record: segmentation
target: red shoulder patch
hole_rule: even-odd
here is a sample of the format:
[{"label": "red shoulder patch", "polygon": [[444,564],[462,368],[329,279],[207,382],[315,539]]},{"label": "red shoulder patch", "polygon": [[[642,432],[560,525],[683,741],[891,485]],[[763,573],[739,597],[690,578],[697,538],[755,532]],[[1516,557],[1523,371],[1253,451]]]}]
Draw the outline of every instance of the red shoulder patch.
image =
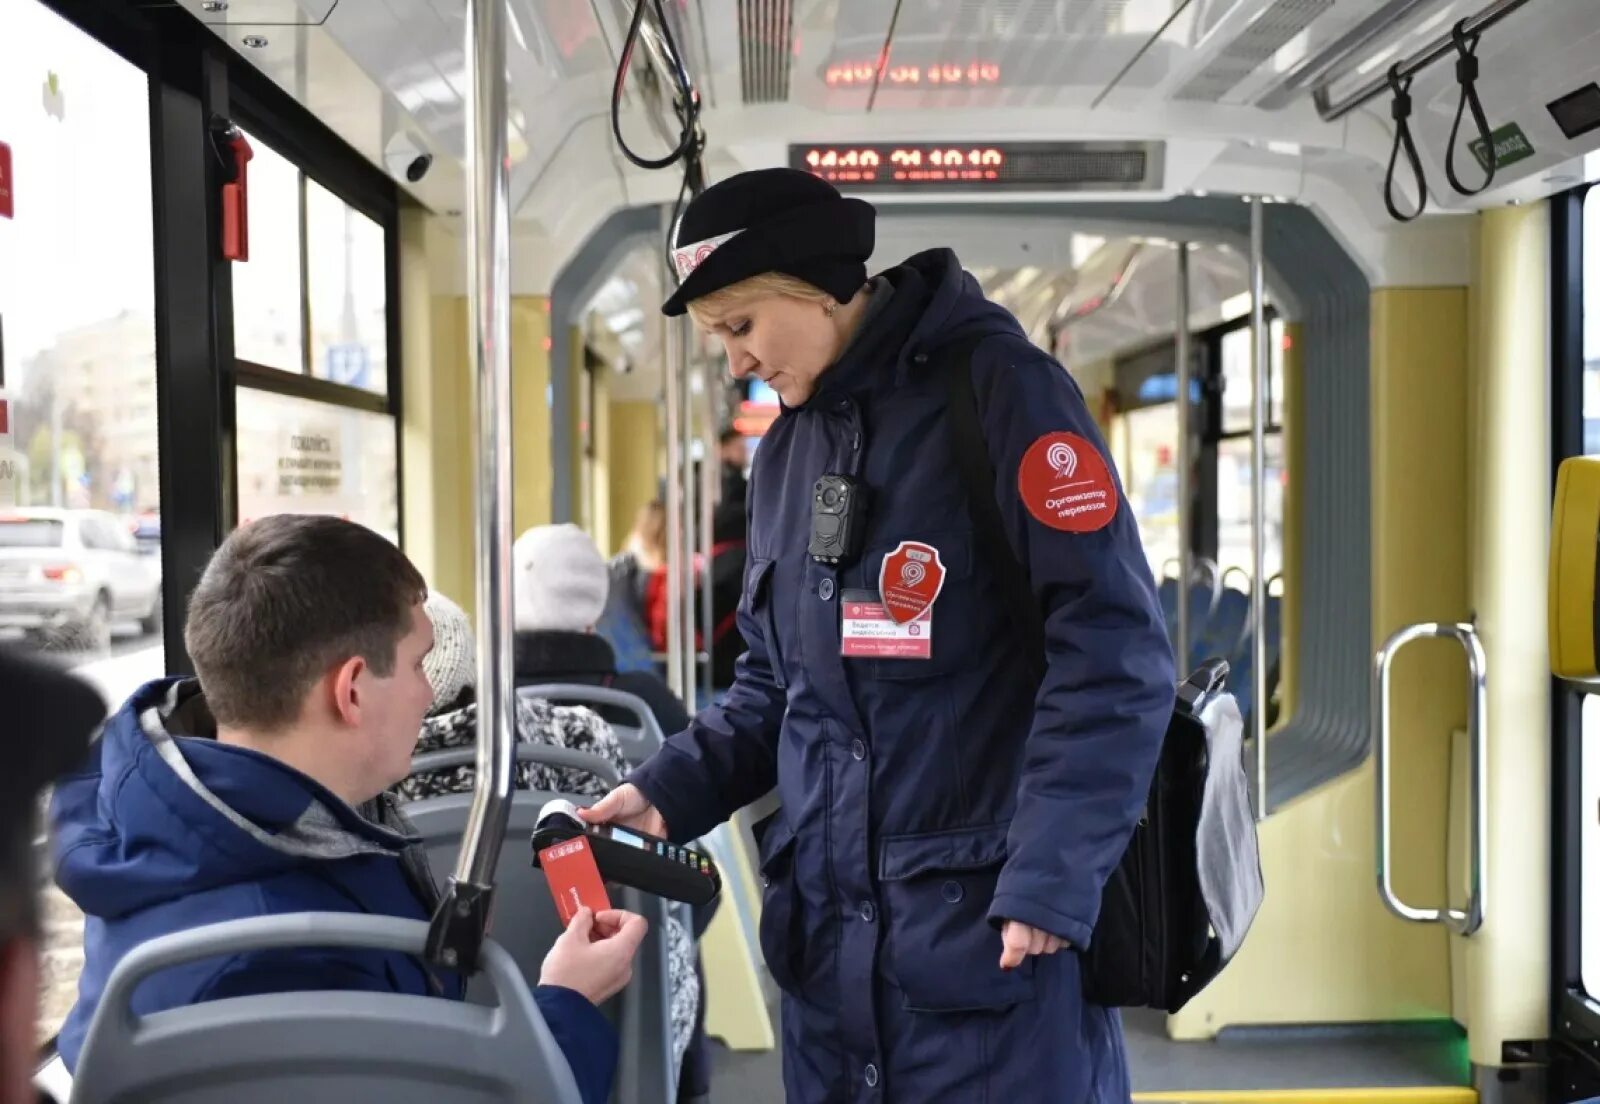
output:
[{"label": "red shoulder patch", "polygon": [[1069,432],[1054,432],[1038,438],[1025,453],[1018,470],[1018,493],[1032,516],[1042,524],[1061,531],[1085,533],[1099,530],[1111,522],[1118,509],[1119,498],[1115,483],[1100,452],[1085,438]]}]

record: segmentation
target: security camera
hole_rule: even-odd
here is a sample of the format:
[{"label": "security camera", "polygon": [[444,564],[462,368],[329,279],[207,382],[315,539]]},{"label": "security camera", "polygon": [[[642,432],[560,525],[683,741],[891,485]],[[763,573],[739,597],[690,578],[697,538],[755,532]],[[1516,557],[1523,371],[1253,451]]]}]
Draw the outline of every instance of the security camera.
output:
[{"label": "security camera", "polygon": [[635,371],[636,366],[630,357],[624,355],[616,358],[611,367],[616,374],[621,375],[628,375]]},{"label": "security camera", "polygon": [[430,169],[433,162],[433,154],[423,153],[411,160],[405,170],[406,180],[412,183],[419,183]]},{"label": "security camera", "polygon": [[384,153],[384,168],[394,179],[416,184],[430,171],[434,158],[416,134],[402,130],[392,134],[386,139]]}]

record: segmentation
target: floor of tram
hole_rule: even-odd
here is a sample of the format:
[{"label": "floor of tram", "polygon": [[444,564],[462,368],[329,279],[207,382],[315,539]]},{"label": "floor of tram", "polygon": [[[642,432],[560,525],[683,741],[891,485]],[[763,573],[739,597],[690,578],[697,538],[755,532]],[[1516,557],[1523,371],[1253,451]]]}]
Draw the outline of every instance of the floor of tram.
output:
[{"label": "floor of tram", "polygon": [[[1454,1024],[1434,1023],[1228,1030],[1214,1042],[1182,1043],[1167,1039],[1162,1014],[1148,1010],[1124,1011],[1124,1028],[1136,1099],[1151,1101],[1219,1101],[1252,1099],[1253,1091],[1270,1090],[1273,1100],[1284,1101],[1288,1092],[1305,1101],[1348,1101],[1357,1097],[1339,1090],[1358,1090],[1362,1102],[1405,1101],[1409,1104],[1465,1104],[1478,1098],[1469,1088],[1470,1070],[1463,1032]],[[780,1052],[734,1053],[715,1041],[714,1074],[710,1104],[783,1104]],[[775,1002],[768,1007],[776,1031],[777,1009]]]}]

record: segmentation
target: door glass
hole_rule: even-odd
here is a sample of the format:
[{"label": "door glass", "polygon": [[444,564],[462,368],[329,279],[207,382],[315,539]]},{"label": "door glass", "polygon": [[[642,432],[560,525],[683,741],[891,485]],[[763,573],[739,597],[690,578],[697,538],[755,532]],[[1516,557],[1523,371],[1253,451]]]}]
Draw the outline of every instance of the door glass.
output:
[{"label": "door glass", "polygon": [[[1584,988],[1589,994],[1600,996],[1600,811],[1600,724],[1600,697],[1585,696],[1581,715],[1582,731],[1582,870],[1580,947],[1581,971]],[[1590,190],[1584,200],[1582,238],[1583,276],[1583,430],[1585,455],[1600,455],[1600,188]]]},{"label": "door glass", "polygon": [[[0,217],[0,323],[3,327],[3,410],[0,414],[0,640],[38,652],[83,676],[114,709],[141,683],[164,674],[160,598],[160,507],[148,82],[145,74],[34,0],[10,0],[0,19],[0,141],[10,146],[14,217]],[[41,1037],[53,1034],[73,1002],[81,964],[82,918],[68,898],[51,888],[43,906]],[[142,534],[147,557],[85,555],[76,535],[104,525]],[[118,547],[110,532],[96,542]]]},{"label": "door glass", "polygon": [[1177,444],[1178,440],[1178,412],[1175,402],[1131,411],[1126,416],[1128,435],[1128,454],[1123,474],[1126,494],[1138,523],[1141,539],[1153,573],[1160,577],[1164,566],[1177,560],[1179,551]]},{"label": "door glass", "polygon": [[254,136],[246,135],[254,153],[248,167],[249,209],[249,260],[231,264],[234,311],[234,343],[236,358],[258,365],[296,373],[303,372],[304,349],[301,266],[300,176],[296,167]]},{"label": "door glass", "polygon": [[385,415],[240,387],[236,395],[239,517],[241,525],[263,516],[286,513],[331,514],[361,523],[398,544],[398,469],[394,418]]}]

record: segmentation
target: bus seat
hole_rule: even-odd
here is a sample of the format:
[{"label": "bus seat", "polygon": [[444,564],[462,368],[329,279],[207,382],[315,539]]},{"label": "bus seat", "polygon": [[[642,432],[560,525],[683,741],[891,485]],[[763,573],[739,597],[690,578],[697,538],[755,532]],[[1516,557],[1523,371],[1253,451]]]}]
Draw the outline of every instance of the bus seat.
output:
[{"label": "bus seat", "polygon": [[[664,741],[664,734],[649,706],[638,696],[608,687],[583,684],[558,683],[523,686],[516,690],[520,698],[545,700],[555,704],[576,704],[588,706],[603,714],[611,725],[625,759],[633,766],[639,765],[659,751]],[[611,719],[620,714],[637,724],[617,723]]]},{"label": "bus seat", "polygon": [[1248,593],[1225,586],[1219,596],[1215,610],[1206,622],[1204,630],[1194,635],[1186,667],[1192,670],[1214,657],[1228,658],[1234,655],[1249,632],[1251,602]]},{"label": "bus seat", "polygon": [[[632,889],[614,891],[613,904],[646,917],[651,929],[639,952],[630,986],[601,1009],[620,1031],[621,1055],[614,1097],[620,1101],[675,1100],[677,1075],[672,1042],[670,973],[666,924],[668,909],[681,907]],[[563,797],[581,804],[588,799],[542,791],[518,790],[513,793],[505,839],[497,865],[490,932],[516,964],[529,986],[536,986],[545,956],[563,929],[542,872],[532,866],[531,837],[540,811],[548,801]],[[455,870],[473,796],[465,791],[410,802],[403,808],[422,841],[435,877],[442,879]],[[534,744],[517,744],[517,761],[589,770],[613,787],[620,781],[614,766],[605,759],[583,752]],[[474,748],[456,748],[415,757],[412,770],[432,770],[473,763]],[[468,983],[468,1002],[483,1002],[489,995],[480,976]]]},{"label": "bus seat", "polygon": [[492,940],[482,944],[483,976],[497,998],[493,1007],[418,996],[358,992],[285,993],[218,1000],[140,1017],[130,1013],[130,1000],[137,985],[157,971],[188,962],[255,949],[298,947],[361,947],[421,954],[429,931],[426,922],[352,914],[301,913],[230,921],[166,935],[135,948],[114,968],[87,1036],[72,1087],[71,1104],[282,1104],[341,1104],[353,1100],[403,1104],[449,1104],[503,1101],[580,1104],[575,1080],[511,956]]}]

